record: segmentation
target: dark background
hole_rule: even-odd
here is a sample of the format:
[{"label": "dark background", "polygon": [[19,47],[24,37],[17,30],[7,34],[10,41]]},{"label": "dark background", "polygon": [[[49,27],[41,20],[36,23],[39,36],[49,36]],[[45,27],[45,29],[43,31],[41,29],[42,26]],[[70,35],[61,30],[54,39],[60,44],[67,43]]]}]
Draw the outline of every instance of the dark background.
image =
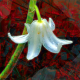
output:
[{"label": "dark background", "polygon": [[[26,42],[26,44],[21,54],[16,66],[15,66],[13,70],[6,80],[79,80],[80,78],[80,11],[79,13],[80,7],[80,0],[38,0],[37,2],[42,18],[46,18],[48,20],[50,16],[54,21],[56,26],[56,28],[54,31],[54,33],[57,37],[66,39],[74,41],[73,42],[73,44],[63,46],[61,50],[58,54],[52,53],[48,51],[43,47],[42,48],[40,53],[38,57],[37,57],[32,60],[28,61],[26,58],[28,46]],[[7,33],[9,32],[13,35],[18,35],[22,34],[23,28],[24,28],[24,24],[26,20],[28,9],[29,4],[29,0],[0,0],[0,73],[1,73],[8,63],[15,50],[17,45],[8,38]],[[37,18],[35,13],[34,19],[38,19]]]}]

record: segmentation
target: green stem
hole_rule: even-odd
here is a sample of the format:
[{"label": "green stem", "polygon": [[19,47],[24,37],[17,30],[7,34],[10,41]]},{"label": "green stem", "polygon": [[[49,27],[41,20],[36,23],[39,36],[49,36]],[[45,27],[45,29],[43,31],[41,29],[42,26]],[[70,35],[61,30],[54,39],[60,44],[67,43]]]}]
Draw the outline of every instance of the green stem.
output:
[{"label": "green stem", "polygon": [[[5,68],[0,75],[0,80],[5,80],[11,72],[14,67],[16,64],[17,60],[18,60],[21,53],[25,45],[26,44],[18,44],[17,48],[16,49],[9,62]],[[33,6],[36,4],[36,0],[30,0],[29,9],[28,11],[26,23],[31,23],[33,20],[34,15],[34,11],[31,10],[33,10]],[[26,28],[25,26],[22,34],[26,34]]]},{"label": "green stem", "polygon": [[41,22],[41,18],[39,10],[37,6],[36,5],[34,6],[37,14],[38,21]]}]

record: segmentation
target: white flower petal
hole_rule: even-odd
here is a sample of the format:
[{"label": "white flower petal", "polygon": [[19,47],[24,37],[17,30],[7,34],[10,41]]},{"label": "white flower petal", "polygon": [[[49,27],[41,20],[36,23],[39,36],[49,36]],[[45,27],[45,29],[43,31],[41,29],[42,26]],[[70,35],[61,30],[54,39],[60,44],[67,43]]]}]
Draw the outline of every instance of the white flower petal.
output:
[{"label": "white flower petal", "polygon": [[54,21],[50,18],[49,19],[49,26],[53,32],[54,28],[55,30],[55,25]]},{"label": "white flower petal", "polygon": [[30,24],[26,23],[23,24],[26,26],[27,30],[28,34],[30,29]]},{"label": "white flower petal", "polygon": [[56,44],[60,44],[59,43],[63,45],[68,44],[74,43],[72,42],[74,41],[64,39],[60,39],[56,37],[54,33],[51,31],[55,29],[55,24],[51,18],[49,18],[49,25],[48,25],[46,20],[42,19],[45,21],[44,26],[46,27],[47,35],[50,39],[52,41],[50,42],[55,42]]},{"label": "white flower petal", "polygon": [[9,38],[14,42],[17,43],[24,43],[28,41],[29,34],[25,35],[16,36],[12,36],[10,35],[12,34],[8,33]]},{"label": "white flower petal", "polygon": [[[56,42],[51,41],[47,34],[46,29],[44,27],[43,30],[44,28],[43,32],[44,30],[43,35],[45,35],[41,37],[43,37],[42,43],[43,41],[43,46],[48,50],[51,52],[55,53],[59,53],[60,50],[62,46],[63,45],[59,43],[59,44],[54,43]],[[49,36],[51,36],[50,34]]]},{"label": "white flower petal", "polygon": [[[29,42],[28,42],[28,52],[26,57],[29,60],[33,59],[33,58],[37,57],[39,54],[40,53],[41,47],[42,45],[40,41],[40,32],[39,32],[40,31],[38,26],[37,23],[33,23],[32,25],[34,25],[30,28],[30,36],[29,36]],[[35,24],[36,24],[36,25]],[[37,25],[37,26],[36,26]]]},{"label": "white flower petal", "polygon": [[46,22],[48,21],[46,19],[42,19]]},{"label": "white flower petal", "polygon": [[60,39],[56,37],[49,27],[46,28],[46,29],[48,37],[49,37],[51,41],[57,43],[58,44],[59,43],[63,45],[68,44],[70,44],[74,42],[70,40]]},{"label": "white flower petal", "polygon": [[45,24],[49,26],[49,24],[46,19],[43,19],[44,23]]},{"label": "white flower petal", "polygon": [[70,40],[61,39],[57,38],[57,41],[63,45],[70,44],[74,42]]}]

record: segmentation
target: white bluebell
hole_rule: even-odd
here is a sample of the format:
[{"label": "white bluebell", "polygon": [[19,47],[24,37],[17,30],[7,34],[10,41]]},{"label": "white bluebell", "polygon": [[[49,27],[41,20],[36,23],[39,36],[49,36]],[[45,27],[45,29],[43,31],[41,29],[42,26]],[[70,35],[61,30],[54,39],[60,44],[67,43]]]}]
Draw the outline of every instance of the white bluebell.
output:
[{"label": "white bluebell", "polygon": [[74,42],[70,40],[61,39],[57,38],[53,32],[53,31],[55,28],[55,24],[51,18],[49,18],[49,22],[45,19],[41,19],[41,22],[38,22],[38,20],[35,20],[30,24],[25,23],[25,25],[27,29],[28,34],[24,35],[16,36],[11,36],[11,35],[9,32],[8,35],[13,42],[18,43],[24,43],[28,42],[28,52],[26,57],[29,61],[30,60],[38,56],[40,52],[42,44],[47,50],[48,50],[53,53],[59,53],[61,49],[62,45],[70,44]]}]

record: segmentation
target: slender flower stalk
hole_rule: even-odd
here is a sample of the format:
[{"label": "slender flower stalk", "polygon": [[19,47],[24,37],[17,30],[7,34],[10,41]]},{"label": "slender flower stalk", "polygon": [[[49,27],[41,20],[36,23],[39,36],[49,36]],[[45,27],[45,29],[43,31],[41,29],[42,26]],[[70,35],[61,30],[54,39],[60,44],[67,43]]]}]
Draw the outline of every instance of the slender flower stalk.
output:
[{"label": "slender flower stalk", "polygon": [[[5,80],[11,72],[15,65],[23,49],[25,44],[18,44],[17,48],[16,49],[9,62],[5,68],[0,75],[0,80]],[[32,11],[34,10],[34,7],[33,7],[36,3],[37,0],[30,0],[29,9],[28,11],[26,23],[31,23],[33,21],[34,13],[36,11]],[[25,26],[22,34],[26,34],[26,28]]]},{"label": "slender flower stalk", "polygon": [[34,6],[37,14],[38,21],[41,22],[41,17],[37,6],[36,5]]}]

